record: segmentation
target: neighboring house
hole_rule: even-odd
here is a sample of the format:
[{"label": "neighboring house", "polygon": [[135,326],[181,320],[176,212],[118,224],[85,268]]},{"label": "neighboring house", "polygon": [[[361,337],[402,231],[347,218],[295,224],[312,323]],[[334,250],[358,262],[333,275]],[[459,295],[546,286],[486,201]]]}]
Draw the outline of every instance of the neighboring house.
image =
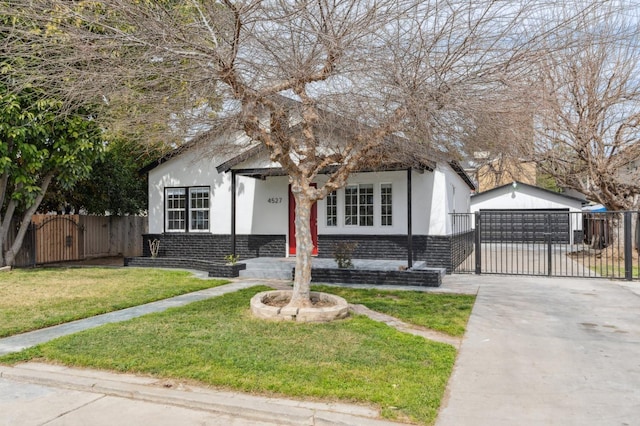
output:
[{"label": "neighboring house", "polygon": [[485,161],[478,166],[475,172],[475,177],[478,185],[478,192],[484,192],[494,188],[509,184],[516,181],[530,185],[535,185],[537,169],[535,162],[521,160],[501,156],[489,161]]},{"label": "neighboring house", "polygon": [[[295,255],[294,206],[287,175],[278,164],[271,162],[265,149],[258,145],[224,158],[213,158],[197,148],[187,148],[144,169],[149,174],[149,234],[144,236],[145,257],[150,255],[148,241],[155,238],[160,241],[159,257],[221,260],[226,255],[236,253],[243,259],[255,257],[285,257]],[[347,185],[315,204],[312,214],[312,230],[317,256],[332,258],[337,243],[346,241],[358,243],[352,257],[367,259],[407,259],[426,262],[428,266],[445,268],[449,271],[462,260],[456,257],[460,244],[467,244],[469,238],[462,238],[461,232],[454,233],[452,213],[469,213],[470,192],[476,188],[460,166],[455,162],[432,161],[425,159],[423,148],[416,144],[414,151],[406,153],[406,161],[387,163],[384,169],[361,171],[350,176]],[[326,177],[320,174],[316,183],[321,184]]]},{"label": "neighboring house", "polygon": [[541,234],[549,230],[546,226],[552,225],[553,238],[563,242],[573,242],[575,233],[583,228],[580,215],[585,198],[575,197],[544,189],[518,181],[514,182],[483,192],[477,193],[471,197],[471,212],[478,212],[490,214],[492,234],[483,236],[495,240],[500,239],[506,241],[523,241],[532,240],[539,241],[545,237]]}]

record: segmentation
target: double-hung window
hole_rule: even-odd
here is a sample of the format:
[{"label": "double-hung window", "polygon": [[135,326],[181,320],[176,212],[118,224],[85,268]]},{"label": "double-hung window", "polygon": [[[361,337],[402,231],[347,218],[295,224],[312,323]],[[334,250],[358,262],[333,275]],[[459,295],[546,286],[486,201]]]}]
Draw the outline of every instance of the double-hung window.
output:
[{"label": "double-hung window", "polygon": [[186,188],[168,188],[165,190],[166,196],[166,231],[184,231],[186,223]]},{"label": "double-hung window", "polygon": [[188,188],[165,188],[165,229],[169,232],[185,232],[190,231],[197,232],[208,231],[210,227],[210,214],[209,207],[210,191],[209,187],[192,187]]},{"label": "double-hung window", "polygon": [[380,196],[381,213],[381,226],[392,226],[392,184],[381,184],[380,189],[381,198]]},{"label": "double-hung window", "polygon": [[337,200],[337,195],[336,191],[332,191],[326,198],[326,226],[338,226]]},{"label": "double-hung window", "polygon": [[360,185],[350,185],[345,188],[345,225],[350,226],[374,226],[374,193],[373,184],[362,184]]},{"label": "double-hung window", "polygon": [[201,187],[199,188],[190,188],[189,194],[190,202],[190,208],[189,212],[190,220],[190,231],[205,231],[209,230],[209,187]]}]

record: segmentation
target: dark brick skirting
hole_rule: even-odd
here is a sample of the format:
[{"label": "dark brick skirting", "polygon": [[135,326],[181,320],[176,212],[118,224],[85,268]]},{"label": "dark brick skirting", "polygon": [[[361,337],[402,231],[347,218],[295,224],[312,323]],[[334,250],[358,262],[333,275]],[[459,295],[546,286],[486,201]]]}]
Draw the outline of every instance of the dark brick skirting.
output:
[{"label": "dark brick skirting", "polygon": [[452,241],[451,254],[452,268],[455,269],[467,259],[473,253],[475,236],[475,230],[470,230],[467,232],[455,235],[451,237]]},{"label": "dark brick skirting", "polygon": [[472,230],[467,232],[454,235],[444,236],[427,236],[427,242],[426,265],[430,267],[445,268],[449,274],[469,256],[473,252],[474,236],[474,231]]},{"label": "dark brick skirting", "polygon": [[[329,268],[312,268],[312,283],[333,283],[356,284],[385,285],[414,286],[439,287],[442,282],[442,276],[444,271],[426,269],[408,270],[404,271],[384,270],[346,269]],[[292,275],[295,276],[295,267]]]},{"label": "dark brick skirting", "polygon": [[[224,262],[224,257],[231,253],[231,235],[194,234],[178,234],[167,233],[163,234],[143,234],[143,256],[150,257],[149,240],[160,239],[159,258],[191,259],[220,263]],[[386,259],[405,260],[408,256],[406,235],[320,235],[318,239],[319,258],[333,258],[336,246],[342,242],[354,242],[358,244],[352,255],[352,259]],[[444,268],[449,274],[473,251],[473,230],[462,234],[446,236],[436,236],[414,235],[412,239],[413,243],[413,260],[426,262],[427,267]],[[236,235],[236,253],[243,259],[259,257],[282,257],[286,252],[286,235]]]},{"label": "dark brick skirting", "polygon": [[[357,259],[388,259],[403,260],[407,259],[408,255],[407,249],[408,245],[406,235],[320,235],[318,238],[318,256],[322,258],[333,258],[337,244],[344,242],[358,243],[353,253],[352,258]],[[419,235],[414,235],[412,239],[413,245],[413,258],[416,260],[423,260],[425,256],[427,239],[427,236]]]},{"label": "dark brick skirting", "polygon": [[230,278],[239,276],[239,271],[246,269],[245,263],[237,263],[233,265],[228,265],[218,262],[213,262],[195,259],[191,259],[160,257],[156,258],[148,257],[133,257],[124,259],[124,266],[150,267],[159,268],[169,268],[192,269],[204,271],[208,272],[208,277],[223,277]]},{"label": "dark brick skirting", "polygon": [[[337,244],[344,242],[356,242],[357,246],[352,254],[352,259],[387,259],[404,260],[408,258],[407,247],[407,235],[320,235],[318,239],[319,257],[326,258],[333,258]],[[425,261],[428,267],[445,268],[447,273],[451,273],[473,250],[473,230],[462,234],[443,236],[434,236],[416,235],[412,236],[413,248],[413,260],[418,261]]]},{"label": "dark brick skirting", "polygon": [[[231,235],[223,235],[188,233],[180,234],[167,233],[163,234],[143,234],[143,256],[150,257],[149,240],[158,239],[160,242],[158,258],[172,258],[193,259],[211,261],[223,261],[225,256],[231,254]],[[281,257],[285,255],[286,235],[236,235],[236,253],[243,259],[259,257]]]}]

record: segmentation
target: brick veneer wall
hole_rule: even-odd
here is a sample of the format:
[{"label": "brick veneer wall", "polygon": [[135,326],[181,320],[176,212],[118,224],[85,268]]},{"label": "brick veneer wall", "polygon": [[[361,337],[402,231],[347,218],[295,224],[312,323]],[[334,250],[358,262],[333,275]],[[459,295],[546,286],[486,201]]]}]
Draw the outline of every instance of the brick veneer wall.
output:
[{"label": "brick veneer wall", "polygon": [[474,238],[474,230],[468,231],[470,232],[447,236],[428,236],[427,240],[426,266],[430,267],[445,268],[449,274],[469,256],[473,250]]},{"label": "brick veneer wall", "polygon": [[[187,258],[211,261],[221,261],[231,253],[231,236],[193,233],[167,233],[163,234],[143,234],[143,256],[150,257],[149,240],[158,239],[160,243],[158,257]],[[236,253],[243,259],[259,257],[283,257],[285,253],[286,239],[285,235],[236,235]]]},{"label": "brick veneer wall", "polygon": [[124,259],[124,266],[150,267],[157,268],[170,268],[191,269],[207,271],[209,277],[225,277],[229,278],[239,276],[239,271],[246,269],[246,264],[242,263],[231,265],[195,259],[190,259],[162,257],[155,258],[147,257],[133,257]]},{"label": "brick veneer wall", "polygon": [[470,231],[452,236],[452,245],[451,254],[452,268],[454,269],[467,259],[472,253],[474,248],[475,230],[470,230]]},{"label": "brick veneer wall", "polygon": [[[320,235],[318,239],[319,257],[326,258],[333,258],[336,245],[342,242],[354,242],[358,244],[353,253],[352,259],[392,259],[403,260],[407,259],[407,235]],[[455,267],[462,262],[461,256],[467,246],[465,236],[469,233],[450,236],[435,236],[413,235],[413,260],[418,261],[425,261],[428,267],[445,268],[447,273],[451,273]],[[470,243],[473,244],[473,236]]]},{"label": "brick veneer wall", "polygon": [[448,274],[452,272],[451,251],[451,236],[427,236],[427,245],[426,254],[424,258],[428,267],[432,267],[445,268]]},{"label": "brick veneer wall", "polygon": [[[143,234],[143,256],[150,257],[149,240],[160,239],[159,257],[184,258],[211,261],[222,261],[226,255],[231,254],[231,235],[194,234],[166,234]],[[333,258],[336,245],[342,242],[354,242],[358,244],[353,253],[353,259],[390,259],[403,260],[407,259],[407,235],[320,235],[318,239],[319,258]],[[473,230],[467,233],[450,236],[435,236],[413,235],[413,258],[417,261],[425,260],[428,267],[445,268],[449,274],[473,251]],[[241,259],[260,257],[283,257],[286,252],[286,235],[236,235],[236,251]]]},{"label": "brick veneer wall", "polygon": [[[407,250],[407,235],[320,235],[318,238],[318,256],[322,258],[333,258],[336,245],[342,242],[356,242],[357,246],[354,251],[352,257],[355,259],[385,259],[406,260],[408,255]],[[418,235],[413,235],[413,258],[416,260],[423,260],[425,256],[427,239],[429,237]]]},{"label": "brick veneer wall", "polygon": [[[339,283],[381,285],[417,286],[438,287],[442,284],[442,271],[434,270],[406,270],[408,271],[381,270],[347,269],[327,268],[312,268],[312,283]],[[295,276],[295,267],[292,276]]]}]

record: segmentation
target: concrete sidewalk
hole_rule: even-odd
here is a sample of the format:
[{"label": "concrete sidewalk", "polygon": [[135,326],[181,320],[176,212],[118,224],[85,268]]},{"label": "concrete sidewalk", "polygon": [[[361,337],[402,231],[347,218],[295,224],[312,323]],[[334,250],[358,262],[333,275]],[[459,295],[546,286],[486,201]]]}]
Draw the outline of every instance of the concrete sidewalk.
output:
[{"label": "concrete sidewalk", "polygon": [[57,426],[166,425],[194,426],[209,425],[262,426],[287,425],[349,425],[396,426],[400,424],[379,420],[379,411],[367,407],[347,404],[310,402],[255,396],[247,394],[220,391],[177,383],[167,380],[90,370],[76,369],[44,364],[29,363],[13,367],[0,366],[0,425],[23,426],[40,425]]},{"label": "concrete sidewalk", "polygon": [[640,425],[640,284],[597,279],[485,276],[447,276],[447,280],[460,282],[480,282],[479,292],[436,425],[440,426],[563,425]]}]

